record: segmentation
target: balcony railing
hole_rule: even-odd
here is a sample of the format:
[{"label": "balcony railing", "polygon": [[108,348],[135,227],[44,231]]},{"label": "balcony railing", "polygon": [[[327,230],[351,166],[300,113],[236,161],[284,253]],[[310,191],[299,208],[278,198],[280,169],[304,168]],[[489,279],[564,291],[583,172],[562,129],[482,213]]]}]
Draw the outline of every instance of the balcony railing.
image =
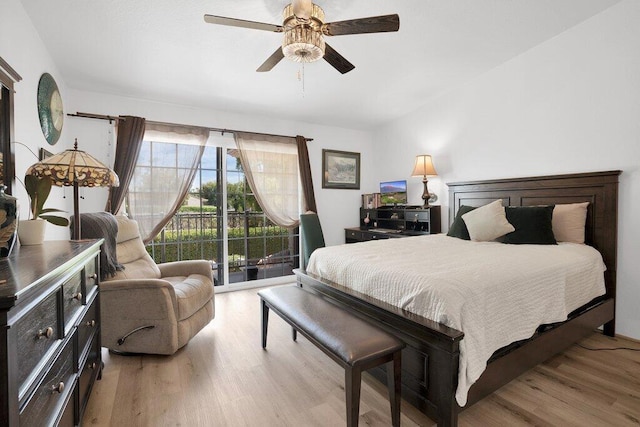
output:
[{"label": "balcony railing", "polygon": [[292,274],[292,269],[299,265],[299,248],[298,229],[290,230],[278,226],[269,221],[262,212],[229,212],[227,216],[228,236],[228,261],[223,258],[224,250],[223,218],[215,212],[178,212],[155,239],[147,245],[147,250],[157,263],[183,260],[204,259],[211,261],[217,285],[224,284],[224,269],[228,263],[230,283],[263,278],[284,276]]}]

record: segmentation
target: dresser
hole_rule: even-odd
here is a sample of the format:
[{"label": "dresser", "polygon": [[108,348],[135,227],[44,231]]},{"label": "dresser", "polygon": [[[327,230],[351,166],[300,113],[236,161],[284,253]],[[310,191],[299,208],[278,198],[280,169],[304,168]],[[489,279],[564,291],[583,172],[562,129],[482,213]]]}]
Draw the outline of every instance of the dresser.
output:
[{"label": "dresser", "polygon": [[101,375],[102,363],[100,350],[99,257],[102,240],[77,241],[50,241],[43,244],[16,248],[10,257],[0,260],[0,397],[0,424],[10,426],[46,426],[50,425],[73,426],[79,424],[94,382]]}]

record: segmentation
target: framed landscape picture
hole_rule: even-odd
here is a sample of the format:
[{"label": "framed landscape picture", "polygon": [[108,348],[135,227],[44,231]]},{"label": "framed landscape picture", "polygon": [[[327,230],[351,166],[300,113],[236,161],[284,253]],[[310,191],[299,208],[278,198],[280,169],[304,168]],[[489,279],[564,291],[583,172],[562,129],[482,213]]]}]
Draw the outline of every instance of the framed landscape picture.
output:
[{"label": "framed landscape picture", "polygon": [[360,189],[360,153],[331,150],[323,149],[323,154],[322,167],[323,173],[322,188],[345,189]]}]

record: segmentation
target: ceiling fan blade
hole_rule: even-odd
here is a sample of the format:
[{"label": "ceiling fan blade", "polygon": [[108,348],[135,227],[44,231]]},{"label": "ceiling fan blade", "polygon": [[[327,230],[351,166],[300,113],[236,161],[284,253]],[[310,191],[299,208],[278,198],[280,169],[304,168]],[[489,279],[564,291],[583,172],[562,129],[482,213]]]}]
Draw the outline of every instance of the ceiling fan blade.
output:
[{"label": "ceiling fan blade", "polygon": [[283,27],[280,25],[270,24],[257,22],[231,18],[204,14],[204,18],[205,22],[213,24],[230,26],[254,29],[275,32],[283,32]]},{"label": "ceiling fan blade", "polygon": [[260,72],[265,72],[269,71],[283,59],[284,55],[281,47],[278,47],[278,49],[255,71]]},{"label": "ceiling fan blade", "polygon": [[324,24],[322,28],[323,33],[328,36],[385,32],[394,32],[399,30],[400,21],[397,14],[379,16],[342,21]]},{"label": "ceiling fan blade", "polygon": [[309,19],[311,15],[312,11],[312,0],[293,0],[292,4],[293,6],[293,12],[296,17],[303,19]]},{"label": "ceiling fan blade", "polygon": [[332,47],[325,43],[325,52],[324,59],[332,66],[341,73],[344,74],[354,69],[356,67],[352,64],[336,51]]}]

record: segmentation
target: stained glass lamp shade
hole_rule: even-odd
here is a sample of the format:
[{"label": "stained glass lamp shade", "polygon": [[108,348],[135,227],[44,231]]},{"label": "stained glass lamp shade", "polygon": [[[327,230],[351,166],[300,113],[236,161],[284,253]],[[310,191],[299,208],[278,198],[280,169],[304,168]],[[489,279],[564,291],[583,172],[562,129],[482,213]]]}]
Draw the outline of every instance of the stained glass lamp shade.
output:
[{"label": "stained glass lamp shade", "polygon": [[27,168],[26,175],[50,178],[54,186],[74,186],[74,221],[73,240],[80,240],[79,203],[79,187],[119,187],[119,178],[111,169],[87,153],[77,149],[77,138],[73,148],[52,156]]}]

